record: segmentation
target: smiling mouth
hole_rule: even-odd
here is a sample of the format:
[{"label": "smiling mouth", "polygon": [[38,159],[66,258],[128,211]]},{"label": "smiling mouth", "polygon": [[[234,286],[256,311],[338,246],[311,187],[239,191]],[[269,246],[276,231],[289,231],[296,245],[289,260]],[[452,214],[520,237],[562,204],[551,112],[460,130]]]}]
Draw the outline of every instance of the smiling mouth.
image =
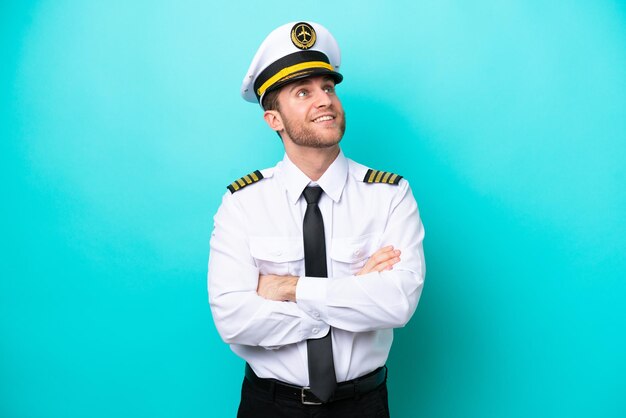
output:
[{"label": "smiling mouth", "polygon": [[317,118],[312,121],[315,123],[323,122],[327,121],[330,121],[335,119],[335,117],[330,115],[326,115]]}]

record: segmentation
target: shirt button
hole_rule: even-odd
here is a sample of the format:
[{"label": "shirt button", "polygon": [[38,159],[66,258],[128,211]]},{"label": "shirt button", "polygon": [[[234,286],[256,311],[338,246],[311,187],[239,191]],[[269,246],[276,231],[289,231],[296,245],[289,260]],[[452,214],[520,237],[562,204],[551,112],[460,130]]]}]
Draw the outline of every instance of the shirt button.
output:
[{"label": "shirt button", "polygon": [[319,318],[320,315],[319,312],[313,312],[313,317],[315,318]]},{"label": "shirt button", "polygon": [[357,250],[355,250],[353,254],[356,256],[358,256],[362,253],[361,252],[358,248]]},{"label": "shirt button", "polygon": [[313,334],[317,334],[319,332],[319,328],[313,328],[312,331]]}]

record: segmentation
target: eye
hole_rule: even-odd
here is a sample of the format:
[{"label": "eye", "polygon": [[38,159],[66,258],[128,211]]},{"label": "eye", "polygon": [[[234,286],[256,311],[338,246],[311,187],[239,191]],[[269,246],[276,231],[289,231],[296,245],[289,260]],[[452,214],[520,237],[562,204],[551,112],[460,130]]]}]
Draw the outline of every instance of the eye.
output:
[{"label": "eye", "polygon": [[308,95],[308,91],[305,89],[301,89],[297,91],[296,96],[299,97],[306,97]]},{"label": "eye", "polygon": [[329,93],[334,93],[335,91],[335,87],[332,85],[328,85],[323,88],[324,92]]}]

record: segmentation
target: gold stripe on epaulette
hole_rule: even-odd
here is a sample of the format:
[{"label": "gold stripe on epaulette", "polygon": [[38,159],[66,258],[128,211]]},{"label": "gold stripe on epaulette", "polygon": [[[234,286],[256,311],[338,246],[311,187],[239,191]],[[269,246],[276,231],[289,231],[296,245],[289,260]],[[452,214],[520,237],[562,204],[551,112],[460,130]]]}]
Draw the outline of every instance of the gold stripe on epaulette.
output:
[{"label": "gold stripe on epaulette", "polygon": [[233,193],[251,184],[253,184],[263,179],[263,175],[259,170],[255,170],[255,171],[240,178],[235,181],[226,187]]},{"label": "gold stripe on epaulette", "polygon": [[400,181],[403,177],[397,174],[378,170],[368,169],[363,179],[363,182],[370,183],[383,183],[387,184],[398,185]]}]

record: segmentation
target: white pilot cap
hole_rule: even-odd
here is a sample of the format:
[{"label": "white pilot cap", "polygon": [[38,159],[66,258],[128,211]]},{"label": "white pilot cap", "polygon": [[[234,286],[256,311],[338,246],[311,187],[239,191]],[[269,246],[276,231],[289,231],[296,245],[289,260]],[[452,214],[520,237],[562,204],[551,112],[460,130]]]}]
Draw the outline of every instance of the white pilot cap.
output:
[{"label": "white pilot cap", "polygon": [[247,101],[262,104],[262,99],[266,93],[281,87],[289,82],[310,76],[328,74],[332,76],[338,85],[344,77],[338,72],[341,61],[341,55],[337,42],[330,32],[323,26],[313,22],[293,22],[281,26],[270,33],[261,44],[254,57],[241,85],[241,95]]}]

